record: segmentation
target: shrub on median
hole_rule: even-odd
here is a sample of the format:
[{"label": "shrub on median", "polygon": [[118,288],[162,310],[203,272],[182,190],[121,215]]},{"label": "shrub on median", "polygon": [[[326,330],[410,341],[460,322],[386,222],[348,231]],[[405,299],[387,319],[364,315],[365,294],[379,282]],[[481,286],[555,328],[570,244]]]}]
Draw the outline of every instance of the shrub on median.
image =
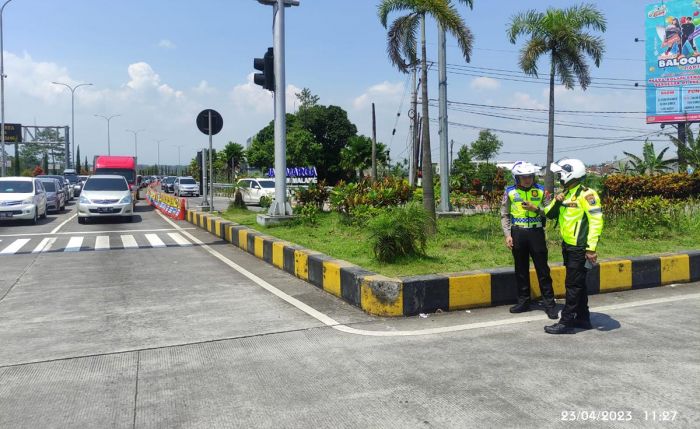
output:
[{"label": "shrub on median", "polygon": [[371,234],[371,243],[375,258],[381,262],[393,262],[400,257],[425,255],[429,223],[433,222],[420,204],[410,203],[401,207],[388,208],[368,222],[367,226]]}]

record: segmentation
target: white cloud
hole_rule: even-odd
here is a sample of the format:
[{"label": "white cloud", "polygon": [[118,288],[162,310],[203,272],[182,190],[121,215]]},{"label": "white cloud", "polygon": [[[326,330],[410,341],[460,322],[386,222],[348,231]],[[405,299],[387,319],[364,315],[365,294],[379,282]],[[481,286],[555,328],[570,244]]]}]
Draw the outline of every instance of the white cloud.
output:
[{"label": "white cloud", "polygon": [[137,91],[146,91],[154,89],[160,94],[166,97],[181,97],[184,95],[182,91],[177,91],[170,87],[169,85],[161,83],[160,77],[152,68],[148,63],[142,62],[138,62],[128,66],[128,73],[130,80],[126,85],[127,87]]},{"label": "white cloud", "polygon": [[501,85],[499,81],[495,79],[483,76],[471,80],[470,86],[472,89],[481,90],[495,90],[499,89]]},{"label": "white cloud", "polygon": [[158,44],[158,47],[166,49],[175,49],[176,47],[176,45],[171,41],[167,39],[161,39]]},{"label": "white cloud", "polygon": [[384,82],[374,85],[369,88],[361,95],[355,98],[352,103],[354,108],[358,110],[368,107],[373,102],[388,102],[393,103],[401,97],[404,91],[404,86],[403,82],[392,83],[385,80]]},{"label": "white cloud", "polygon": [[541,102],[535,99],[529,94],[521,92],[517,92],[513,94],[511,100],[510,107],[519,107],[533,109],[544,109],[548,107]]},{"label": "white cloud", "polygon": [[[272,93],[255,84],[253,79],[254,73],[248,74],[246,82],[235,86],[231,93],[231,99],[236,107],[239,111],[248,112],[252,111],[259,114],[264,113],[268,114],[274,111],[274,98]],[[301,89],[291,84],[287,84],[286,95],[287,112],[292,112],[296,98],[295,94],[301,91]]]}]

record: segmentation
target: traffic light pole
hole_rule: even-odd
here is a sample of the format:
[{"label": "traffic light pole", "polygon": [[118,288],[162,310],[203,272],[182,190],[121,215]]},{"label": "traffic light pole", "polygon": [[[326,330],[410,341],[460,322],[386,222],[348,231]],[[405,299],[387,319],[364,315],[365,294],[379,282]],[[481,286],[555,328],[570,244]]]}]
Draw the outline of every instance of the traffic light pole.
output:
[{"label": "traffic light pole", "polygon": [[272,216],[292,216],[291,206],[286,200],[286,119],[285,44],[285,0],[277,0],[273,7],[273,40],[275,87],[274,145],[275,151],[275,198],[270,207],[268,214]]}]

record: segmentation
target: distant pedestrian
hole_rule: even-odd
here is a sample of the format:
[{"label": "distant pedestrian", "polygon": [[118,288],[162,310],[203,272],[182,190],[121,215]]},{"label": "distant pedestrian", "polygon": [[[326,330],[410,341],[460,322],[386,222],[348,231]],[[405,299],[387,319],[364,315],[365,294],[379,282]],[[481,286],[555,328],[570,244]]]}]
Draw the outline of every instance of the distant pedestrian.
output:
[{"label": "distant pedestrian", "polygon": [[566,270],[566,302],[559,321],[555,324],[544,328],[545,332],[552,334],[570,334],[575,332],[575,328],[592,329],[590,317],[586,279],[587,272],[597,261],[597,246],[603,227],[603,213],[600,199],[596,191],[581,185],[587,173],[585,165],[579,159],[564,159],[550,165],[550,169],[554,174],[559,174],[563,192],[559,194],[542,210],[538,210],[537,214],[545,214],[547,218],[558,219],[559,228],[563,240],[562,247],[563,259]]},{"label": "distant pedestrian", "polygon": [[544,230],[545,220],[543,215],[536,213],[543,206],[545,196],[544,187],[536,183],[536,173],[540,170],[532,164],[520,161],[515,163],[512,170],[515,185],[507,188],[504,195],[501,208],[501,221],[507,247],[512,251],[514,263],[518,303],[510,308],[510,313],[521,313],[531,310],[530,257],[533,260],[543,300],[545,311],[550,319],[557,319],[558,316],[548,261],[548,252]]}]

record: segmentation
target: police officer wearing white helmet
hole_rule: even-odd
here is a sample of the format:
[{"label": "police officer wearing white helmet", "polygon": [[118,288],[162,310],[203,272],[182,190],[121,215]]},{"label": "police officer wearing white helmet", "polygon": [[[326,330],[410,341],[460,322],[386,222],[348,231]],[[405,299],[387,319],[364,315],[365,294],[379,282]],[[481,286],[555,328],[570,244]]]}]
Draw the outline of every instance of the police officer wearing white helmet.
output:
[{"label": "police officer wearing white helmet", "polygon": [[536,174],[540,169],[529,163],[521,161],[515,163],[511,170],[516,184],[507,188],[504,195],[501,208],[501,222],[506,241],[506,245],[512,252],[514,261],[515,275],[517,287],[517,304],[510,308],[510,313],[522,313],[530,310],[531,302],[530,267],[530,257],[533,260],[543,300],[545,311],[550,319],[557,319],[558,316],[548,261],[548,252],[544,230],[545,220],[544,215],[536,212],[545,205],[545,194],[543,186],[536,183]]},{"label": "police officer wearing white helmet", "polygon": [[558,219],[559,228],[562,238],[562,250],[564,265],[566,269],[566,301],[558,323],[544,328],[548,334],[570,334],[575,332],[575,328],[592,329],[591,325],[586,280],[587,272],[597,261],[597,246],[603,227],[603,213],[600,199],[596,191],[583,186],[582,182],[586,175],[586,168],[583,162],[577,159],[564,159],[550,165],[550,170],[558,176],[563,189],[545,208],[536,210],[536,214],[542,214],[551,219]]}]

